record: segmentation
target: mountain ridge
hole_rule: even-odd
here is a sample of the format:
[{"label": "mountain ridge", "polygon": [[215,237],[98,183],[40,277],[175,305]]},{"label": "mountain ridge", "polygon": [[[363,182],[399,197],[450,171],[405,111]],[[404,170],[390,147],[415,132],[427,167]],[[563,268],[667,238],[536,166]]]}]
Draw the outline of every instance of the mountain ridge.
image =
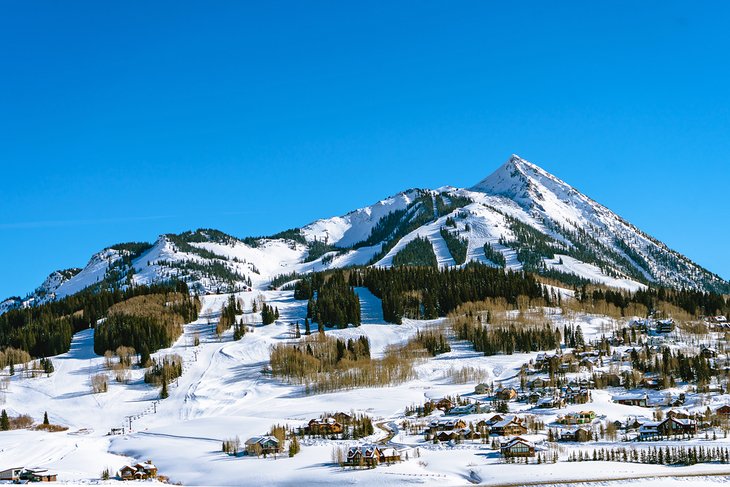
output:
[{"label": "mountain ridge", "polygon": [[435,189],[408,189],[341,216],[319,219],[304,226],[267,237],[238,238],[213,229],[200,229],[179,234],[163,234],[152,244],[121,244],[109,247],[93,255],[85,268],[53,272],[40,287],[23,299],[11,298],[0,303],[0,313],[12,308],[63,297],[92,285],[148,284],[172,278],[185,279],[197,292],[266,287],[278,276],[357,265],[390,266],[395,255],[416,238],[427,238],[433,247],[440,267],[458,265],[448,245],[456,238],[466,242],[466,262],[476,261],[517,270],[524,270],[577,282],[589,281],[632,290],[652,285],[730,293],[728,282],[650,236],[610,210],[538,166],[514,154],[488,176],[469,188],[445,186]]}]

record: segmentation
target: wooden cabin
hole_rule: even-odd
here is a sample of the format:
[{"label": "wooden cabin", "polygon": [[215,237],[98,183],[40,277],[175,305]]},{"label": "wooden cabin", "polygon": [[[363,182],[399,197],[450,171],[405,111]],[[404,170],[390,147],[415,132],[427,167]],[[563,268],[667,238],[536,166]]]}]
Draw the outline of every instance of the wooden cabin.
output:
[{"label": "wooden cabin", "polygon": [[574,430],[566,430],[561,432],[559,436],[559,441],[576,442],[586,442],[592,440],[592,432],[587,428],[580,427]]},{"label": "wooden cabin", "polygon": [[381,449],[375,445],[364,445],[360,446],[350,447],[347,454],[345,465],[350,466],[361,466],[374,467],[385,461],[385,457]]},{"label": "wooden cabin", "polygon": [[280,453],[281,451],[281,446],[278,439],[272,436],[255,436],[245,441],[245,450],[248,455],[264,455]]},{"label": "wooden cabin", "polygon": [[527,433],[527,429],[518,418],[511,416],[492,425],[489,433],[501,436],[522,435]]},{"label": "wooden cabin", "polygon": [[505,457],[535,457],[535,448],[534,444],[520,437],[516,437],[506,442],[505,442],[500,445],[500,453]]}]

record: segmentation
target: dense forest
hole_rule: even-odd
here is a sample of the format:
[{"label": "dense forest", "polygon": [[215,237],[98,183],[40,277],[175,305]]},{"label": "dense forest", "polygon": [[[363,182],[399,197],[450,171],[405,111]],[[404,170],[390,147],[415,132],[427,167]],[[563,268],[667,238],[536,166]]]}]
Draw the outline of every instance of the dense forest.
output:
[{"label": "dense forest", "polygon": [[478,263],[469,263],[465,267],[440,270],[435,268],[416,267],[392,268],[387,269],[377,268],[361,269],[351,274],[351,283],[366,286],[371,292],[382,300],[383,313],[386,320],[395,323],[400,323],[403,317],[430,319],[446,315],[463,303],[497,297],[506,298],[509,303],[516,303],[518,295],[535,298],[543,296],[544,289],[531,275],[518,272],[506,271]]},{"label": "dense forest", "polygon": [[198,299],[186,293],[176,292],[167,292],[133,297],[109,307],[107,318],[95,328],[94,339],[94,348],[96,353],[101,355],[108,350],[116,350],[119,346],[132,347],[143,355],[153,353],[161,348],[169,347],[181,333],[183,324],[197,319],[200,306]]},{"label": "dense forest", "polygon": [[333,326],[343,328],[349,325],[359,326],[361,322],[361,313],[359,299],[353,288],[347,281],[343,270],[324,273],[314,273],[301,278],[294,286],[294,298],[300,300],[308,300],[307,317],[320,325]]},{"label": "dense forest", "polygon": [[11,347],[26,351],[36,358],[60,354],[69,351],[72,336],[75,332],[94,326],[99,319],[106,315],[108,309],[115,304],[137,296],[160,293],[175,292],[188,293],[188,287],[180,281],[146,286],[130,287],[124,290],[117,288],[108,290],[87,289],[73,295],[41,305],[12,310],[0,315],[0,347]]},{"label": "dense forest", "polygon": [[443,227],[440,230],[440,234],[446,243],[450,253],[457,265],[461,265],[466,261],[468,248],[468,240],[459,236],[458,233],[453,233]]},{"label": "dense forest", "polygon": [[481,352],[485,355],[510,354],[517,352],[530,352],[556,349],[560,347],[561,335],[557,328],[553,329],[549,325],[517,327],[513,325],[505,326],[496,325],[484,326],[478,321],[471,320],[467,316],[459,319],[452,320],[453,329],[459,339],[471,341],[476,351]]},{"label": "dense forest", "polygon": [[353,288],[347,282],[343,272],[337,271],[325,279],[304,279],[300,281],[299,290],[295,290],[295,296],[306,296],[308,291],[311,302],[309,317],[315,322],[327,326],[335,326],[342,329],[350,325],[359,326],[361,322],[361,312],[359,299]]},{"label": "dense forest", "polygon": [[506,267],[506,260],[503,254],[497,250],[495,250],[487,241],[483,247],[486,258],[498,266],[503,268]]},{"label": "dense forest", "polygon": [[602,301],[612,304],[621,310],[625,310],[633,304],[643,305],[647,310],[655,309],[660,302],[668,303],[685,311],[690,315],[697,317],[702,316],[709,316],[728,312],[728,303],[722,295],[694,290],[675,290],[664,288],[654,288],[640,289],[633,293],[626,291],[614,290],[588,286],[584,284],[580,289],[576,289],[576,297],[582,304],[589,304]]},{"label": "dense forest", "polygon": [[431,243],[427,238],[416,237],[402,248],[393,258],[393,266],[399,267],[404,266],[414,266],[437,267],[437,259]]}]

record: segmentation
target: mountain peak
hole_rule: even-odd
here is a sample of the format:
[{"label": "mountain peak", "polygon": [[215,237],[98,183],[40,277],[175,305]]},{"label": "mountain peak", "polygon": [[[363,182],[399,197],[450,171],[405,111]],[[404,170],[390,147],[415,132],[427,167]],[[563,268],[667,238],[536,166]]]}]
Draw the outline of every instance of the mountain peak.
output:
[{"label": "mountain peak", "polygon": [[514,153],[510,158],[493,173],[469,189],[473,191],[483,192],[488,194],[505,196],[511,199],[518,200],[523,200],[529,197],[529,192],[531,185],[528,173],[542,170],[533,164],[523,159]]}]

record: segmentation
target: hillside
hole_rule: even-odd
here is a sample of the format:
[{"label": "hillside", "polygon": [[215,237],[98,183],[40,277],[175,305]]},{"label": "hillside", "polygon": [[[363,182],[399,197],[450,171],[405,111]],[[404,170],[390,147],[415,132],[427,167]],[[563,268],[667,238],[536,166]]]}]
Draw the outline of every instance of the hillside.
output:
[{"label": "hillside", "polygon": [[93,255],[85,268],[53,272],[40,287],[23,298],[10,298],[0,303],[0,311],[68,296],[90,286],[124,286],[130,284],[148,284],[175,278],[184,280],[198,293],[256,288],[265,289],[272,283],[280,285],[288,280],[280,276],[303,274],[319,270],[367,265],[391,266],[395,256],[417,237],[430,241],[440,267],[460,265],[457,261],[478,261],[511,269],[522,269],[558,279],[570,286],[590,282],[631,290],[651,285],[726,293],[730,292],[730,284],[652,237],[551,174],[517,156],[513,156],[492,174],[466,190],[447,186],[436,189],[410,189],[342,216],[318,220],[301,228],[283,231],[273,236],[238,238],[213,229],[162,235],[152,244],[117,244]]}]

